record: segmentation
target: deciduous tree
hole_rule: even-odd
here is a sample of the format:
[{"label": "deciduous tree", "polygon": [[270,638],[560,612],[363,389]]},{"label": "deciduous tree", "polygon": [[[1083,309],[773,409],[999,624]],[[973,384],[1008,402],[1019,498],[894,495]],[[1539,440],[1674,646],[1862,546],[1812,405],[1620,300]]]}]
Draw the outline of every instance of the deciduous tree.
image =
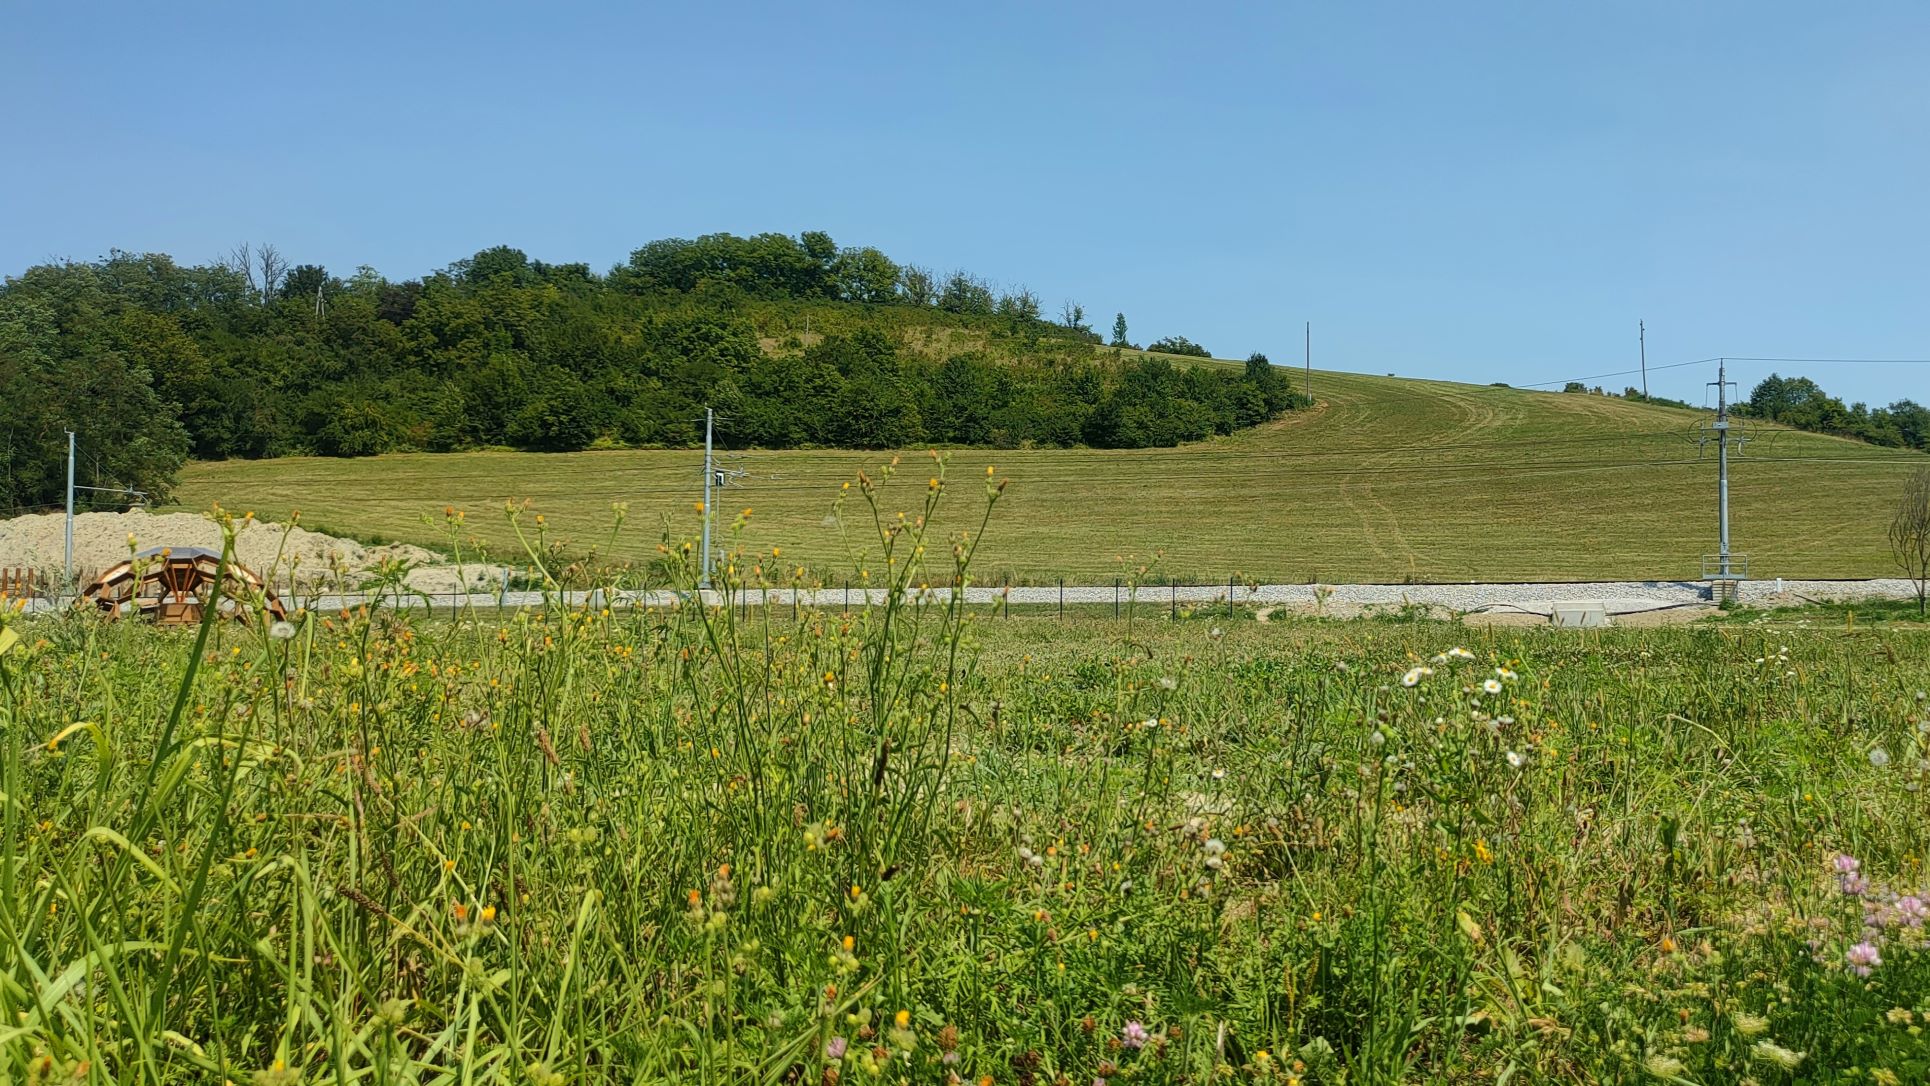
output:
[{"label": "deciduous tree", "polygon": [[1899,499],[1888,534],[1894,559],[1915,586],[1920,616],[1926,613],[1926,601],[1930,596],[1930,468],[1918,468],[1905,484]]}]

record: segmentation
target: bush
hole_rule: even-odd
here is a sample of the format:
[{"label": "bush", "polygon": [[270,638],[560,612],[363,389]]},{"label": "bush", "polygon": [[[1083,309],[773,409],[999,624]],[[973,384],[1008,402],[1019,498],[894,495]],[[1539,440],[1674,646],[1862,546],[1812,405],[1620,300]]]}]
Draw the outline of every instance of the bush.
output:
[{"label": "bush", "polygon": [[1210,353],[1203,347],[1182,336],[1170,336],[1155,341],[1148,345],[1146,350],[1152,352],[1202,357],[1211,357]]}]

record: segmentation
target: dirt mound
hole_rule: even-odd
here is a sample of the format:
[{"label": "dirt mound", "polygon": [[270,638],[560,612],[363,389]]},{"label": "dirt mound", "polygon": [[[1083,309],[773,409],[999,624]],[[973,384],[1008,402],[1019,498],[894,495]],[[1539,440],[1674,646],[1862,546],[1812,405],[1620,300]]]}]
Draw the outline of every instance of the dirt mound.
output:
[{"label": "dirt mound", "polygon": [[[405,544],[371,546],[309,530],[271,523],[247,522],[236,533],[237,560],[276,585],[286,585],[292,577],[300,585],[334,583],[338,572],[354,585],[387,561],[398,560],[416,563],[407,580],[411,587],[431,593],[458,590],[463,579],[488,588],[500,574],[492,567],[471,567],[459,573],[431,551]],[[186,513],[156,514],[138,510],[122,513],[89,512],[77,515],[74,522],[74,562],[78,573],[91,574],[128,558],[132,549],[199,546],[218,550],[222,544],[221,527],[203,515]],[[0,521],[0,567],[58,571],[64,563],[64,515],[41,514]]]}]

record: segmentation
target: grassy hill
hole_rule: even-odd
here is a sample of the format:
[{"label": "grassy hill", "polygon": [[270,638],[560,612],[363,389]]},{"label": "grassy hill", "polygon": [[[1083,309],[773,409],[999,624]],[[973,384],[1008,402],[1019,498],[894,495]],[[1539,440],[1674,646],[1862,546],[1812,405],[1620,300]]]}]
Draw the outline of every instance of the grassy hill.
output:
[{"label": "grassy hill", "polygon": [[[961,450],[951,454],[955,475],[969,481],[991,463],[1012,482],[984,542],[980,574],[1023,581],[1104,582],[1163,551],[1157,570],[1165,577],[1214,582],[1236,573],[1262,581],[1692,578],[1715,541],[1713,452],[1700,455],[1692,439],[1701,414],[1612,398],[1315,371],[1316,408],[1238,435],[1168,450]],[[461,454],[404,454],[357,460],[307,458],[191,464],[182,477],[180,504],[255,510],[265,518],[300,509],[305,523],[347,533],[436,544],[444,505],[468,510],[468,530],[502,553],[514,543],[501,509],[505,500],[530,499],[554,533],[588,545],[606,540],[612,502],[628,502],[631,518],[614,551],[629,558],[653,554],[665,523],[676,536],[696,534],[701,452],[605,451],[547,454],[485,451]],[[1853,577],[1891,574],[1884,533],[1896,488],[1909,470],[1930,458],[1801,432],[1763,428],[1732,466],[1733,543],[1757,577]],[[750,451],[725,455],[749,476],[717,498],[721,514],[755,509],[741,541],[827,573],[847,568],[845,545],[829,514],[840,483],[884,459],[880,454],[836,451]],[[908,457],[904,483],[888,493],[890,508],[915,509],[929,468]],[[954,515],[975,502],[973,484],[950,503]]]}]

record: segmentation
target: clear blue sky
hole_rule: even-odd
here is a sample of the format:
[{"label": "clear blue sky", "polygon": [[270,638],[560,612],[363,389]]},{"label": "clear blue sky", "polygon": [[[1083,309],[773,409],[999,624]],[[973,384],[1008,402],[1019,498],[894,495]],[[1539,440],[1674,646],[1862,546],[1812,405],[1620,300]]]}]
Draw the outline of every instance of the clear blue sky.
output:
[{"label": "clear blue sky", "polygon": [[[704,5],[411,3],[259,4],[46,4],[9,6],[0,52],[0,271],[122,247],[201,262],[246,239],[345,275],[361,262],[406,279],[495,243],[606,269],[646,240],[707,232],[826,229],[843,244],[875,244],[899,259],[1032,287],[1051,310],[1072,297],[1102,326],[1123,309],[1136,341],[1183,333],[1219,353],[1299,361],[1301,321],[1311,318],[1318,366],[1520,384],[1632,367],[1637,319],[1647,319],[1652,363],[1719,355],[1930,357],[1930,5],[1789,3]],[[1787,366],[1852,399],[1930,398],[1930,367]],[[1656,375],[1654,390],[1701,401],[1703,371]]]}]

